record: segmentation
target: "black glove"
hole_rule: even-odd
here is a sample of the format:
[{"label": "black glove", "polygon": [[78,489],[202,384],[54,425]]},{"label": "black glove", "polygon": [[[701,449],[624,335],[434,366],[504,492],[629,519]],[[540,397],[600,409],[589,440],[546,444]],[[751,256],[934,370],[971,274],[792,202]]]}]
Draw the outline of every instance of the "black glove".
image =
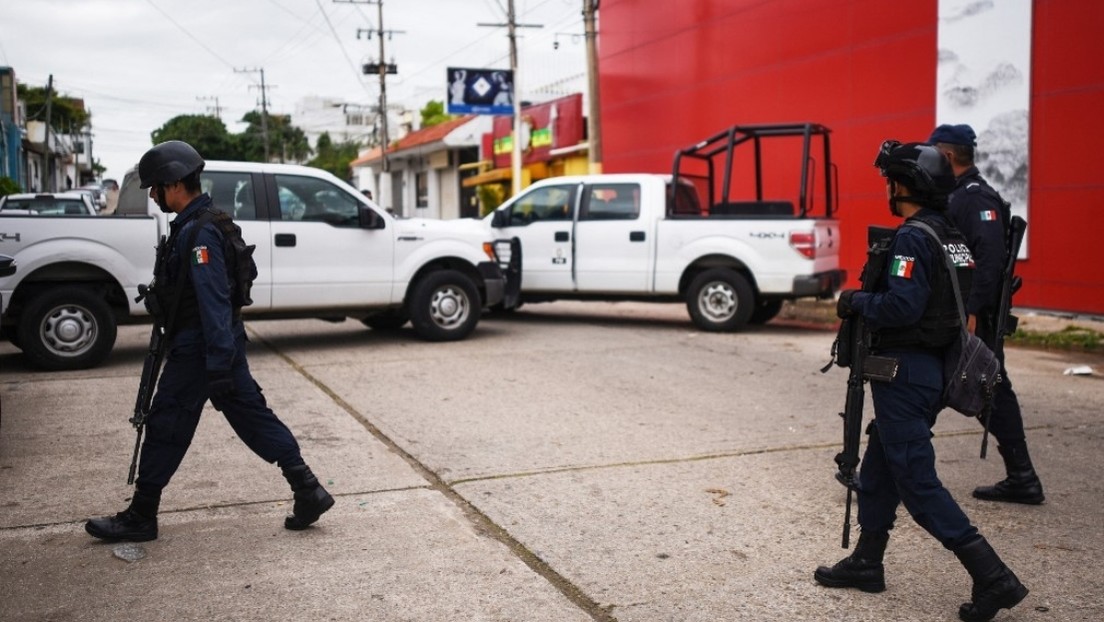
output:
[{"label": "black glove", "polygon": [[841,292],[837,305],[837,317],[844,319],[856,314],[856,310],[852,306],[852,301],[854,294],[861,290],[853,289],[848,289]]},{"label": "black glove", "polygon": [[207,370],[207,385],[210,398],[221,398],[233,394],[235,389],[232,372],[229,370]]}]

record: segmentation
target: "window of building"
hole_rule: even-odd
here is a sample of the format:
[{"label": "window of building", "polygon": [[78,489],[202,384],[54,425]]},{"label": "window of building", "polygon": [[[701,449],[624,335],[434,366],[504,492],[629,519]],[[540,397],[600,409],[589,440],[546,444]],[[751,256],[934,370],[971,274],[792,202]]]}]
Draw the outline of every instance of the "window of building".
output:
[{"label": "window of building", "polygon": [[425,208],[429,206],[428,202],[429,196],[428,172],[423,172],[415,173],[416,199],[415,206],[418,208]]}]

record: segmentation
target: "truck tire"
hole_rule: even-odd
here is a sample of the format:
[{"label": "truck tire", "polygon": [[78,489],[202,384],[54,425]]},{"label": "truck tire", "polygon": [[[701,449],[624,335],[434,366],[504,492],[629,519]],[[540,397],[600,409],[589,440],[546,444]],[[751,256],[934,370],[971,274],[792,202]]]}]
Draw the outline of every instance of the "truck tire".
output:
[{"label": "truck tire", "polygon": [[686,300],[689,313],[696,326],[705,331],[716,332],[737,330],[746,324],[754,311],[754,297],[752,289],[745,277],[734,270],[722,268],[713,268],[703,272],[693,279],[689,287]]},{"label": "truck tire", "polygon": [[483,306],[477,289],[471,279],[456,270],[437,270],[422,277],[414,286],[414,290],[410,298],[410,321],[419,337],[428,341],[457,341],[468,336],[479,322],[479,314]]},{"label": "truck tire", "polygon": [[398,330],[407,323],[410,319],[409,315],[402,310],[389,310],[376,313],[366,317],[361,320],[364,325],[374,330],[384,332],[393,332]]},{"label": "truck tire", "polygon": [[113,314],[105,300],[87,288],[79,287],[60,287],[43,292],[29,302],[21,314],[18,327],[18,337],[23,353],[33,366],[50,371],[84,369],[94,367],[103,361],[110,353],[116,340],[117,330]]},{"label": "truck tire", "polygon": [[11,325],[0,328],[0,336],[8,340],[11,344],[17,348],[22,349],[19,339],[17,327],[18,326]]},{"label": "truck tire", "polygon": [[781,310],[783,303],[781,300],[758,300],[755,305],[753,311],[749,320],[749,324],[764,324],[776,317]]}]

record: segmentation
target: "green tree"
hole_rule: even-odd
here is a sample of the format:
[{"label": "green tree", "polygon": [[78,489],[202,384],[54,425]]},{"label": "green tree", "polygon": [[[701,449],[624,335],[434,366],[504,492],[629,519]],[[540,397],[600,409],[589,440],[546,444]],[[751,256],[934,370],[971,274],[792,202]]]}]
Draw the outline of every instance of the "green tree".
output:
[{"label": "green tree", "polygon": [[350,175],[349,164],[358,157],[360,145],[352,140],[335,144],[328,133],[322,133],[318,140],[315,148],[316,156],[306,163],[310,166],[320,168],[329,172],[341,179],[348,180]]},{"label": "green tree", "polygon": [[446,114],[444,102],[440,100],[431,100],[420,110],[421,122],[421,128],[429,127],[457,118],[457,116]]},{"label": "green tree", "polygon": [[[54,91],[51,95],[52,102],[50,118],[51,131],[66,134],[81,130],[90,124],[91,112],[84,108],[83,100],[63,96]],[[46,88],[31,86],[21,83],[17,83],[17,96],[26,106],[28,120],[46,121],[47,96]]]},{"label": "green tree", "polygon": [[21,186],[11,178],[5,176],[0,178],[0,196],[4,196],[12,194],[16,194],[22,192]]},{"label": "green tree", "polygon": [[[276,161],[302,162],[310,156],[311,151],[308,139],[301,129],[292,125],[290,115],[270,115],[268,117],[269,153],[270,159]],[[263,162],[265,158],[264,139],[264,126],[261,113],[256,111],[250,111],[243,116],[242,121],[248,124],[244,132],[237,136],[237,144],[244,160]]]},{"label": "green tree", "polygon": [[154,145],[169,140],[178,140],[190,143],[205,159],[224,160],[242,160],[241,152],[233,135],[229,133],[224,123],[219,119],[206,115],[180,115],[173,118],[150,134]]}]

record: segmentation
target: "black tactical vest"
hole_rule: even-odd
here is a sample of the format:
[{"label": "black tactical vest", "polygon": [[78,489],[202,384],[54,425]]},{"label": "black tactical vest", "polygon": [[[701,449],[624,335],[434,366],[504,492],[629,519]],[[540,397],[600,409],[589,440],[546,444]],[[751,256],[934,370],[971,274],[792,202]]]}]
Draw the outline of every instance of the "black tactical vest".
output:
[{"label": "black tactical vest", "polygon": [[[187,252],[193,247],[200,230],[209,223],[213,222],[219,230],[230,288],[230,297],[234,316],[239,315],[242,307],[252,305],[250,291],[257,274],[257,268],[252,256],[256,245],[246,245],[241,235],[241,230],[225,212],[212,208],[206,208],[196,216],[188,231],[188,237],[183,252],[172,258],[176,243],[171,237],[164,250],[165,257],[158,259],[157,282],[170,283],[169,272],[170,256],[177,264],[171,287],[164,288],[163,295],[170,296],[179,291],[179,300],[176,304],[176,320],[174,324],[176,329],[194,326],[200,322],[199,306],[194,287],[190,283]],[[170,309],[171,300],[163,300],[163,308]],[[181,226],[176,235],[182,234],[185,227]],[[175,279],[186,279],[185,283],[177,283]]]},{"label": "black tactical vest", "polygon": [[[960,318],[949,272],[946,267],[945,252],[950,252],[956,266],[957,276],[963,299],[968,296],[974,267],[973,258],[961,233],[944,218],[926,216],[909,218],[902,226],[909,226],[909,220],[919,220],[930,226],[936,233],[942,244],[941,249],[928,237],[932,253],[932,268],[931,295],[923,314],[918,322],[912,326],[884,328],[873,331],[871,339],[871,347],[874,351],[900,348],[941,349],[954,342],[960,334]],[[887,252],[882,258],[887,264],[890,257]],[[881,273],[888,272],[884,266]]]}]

